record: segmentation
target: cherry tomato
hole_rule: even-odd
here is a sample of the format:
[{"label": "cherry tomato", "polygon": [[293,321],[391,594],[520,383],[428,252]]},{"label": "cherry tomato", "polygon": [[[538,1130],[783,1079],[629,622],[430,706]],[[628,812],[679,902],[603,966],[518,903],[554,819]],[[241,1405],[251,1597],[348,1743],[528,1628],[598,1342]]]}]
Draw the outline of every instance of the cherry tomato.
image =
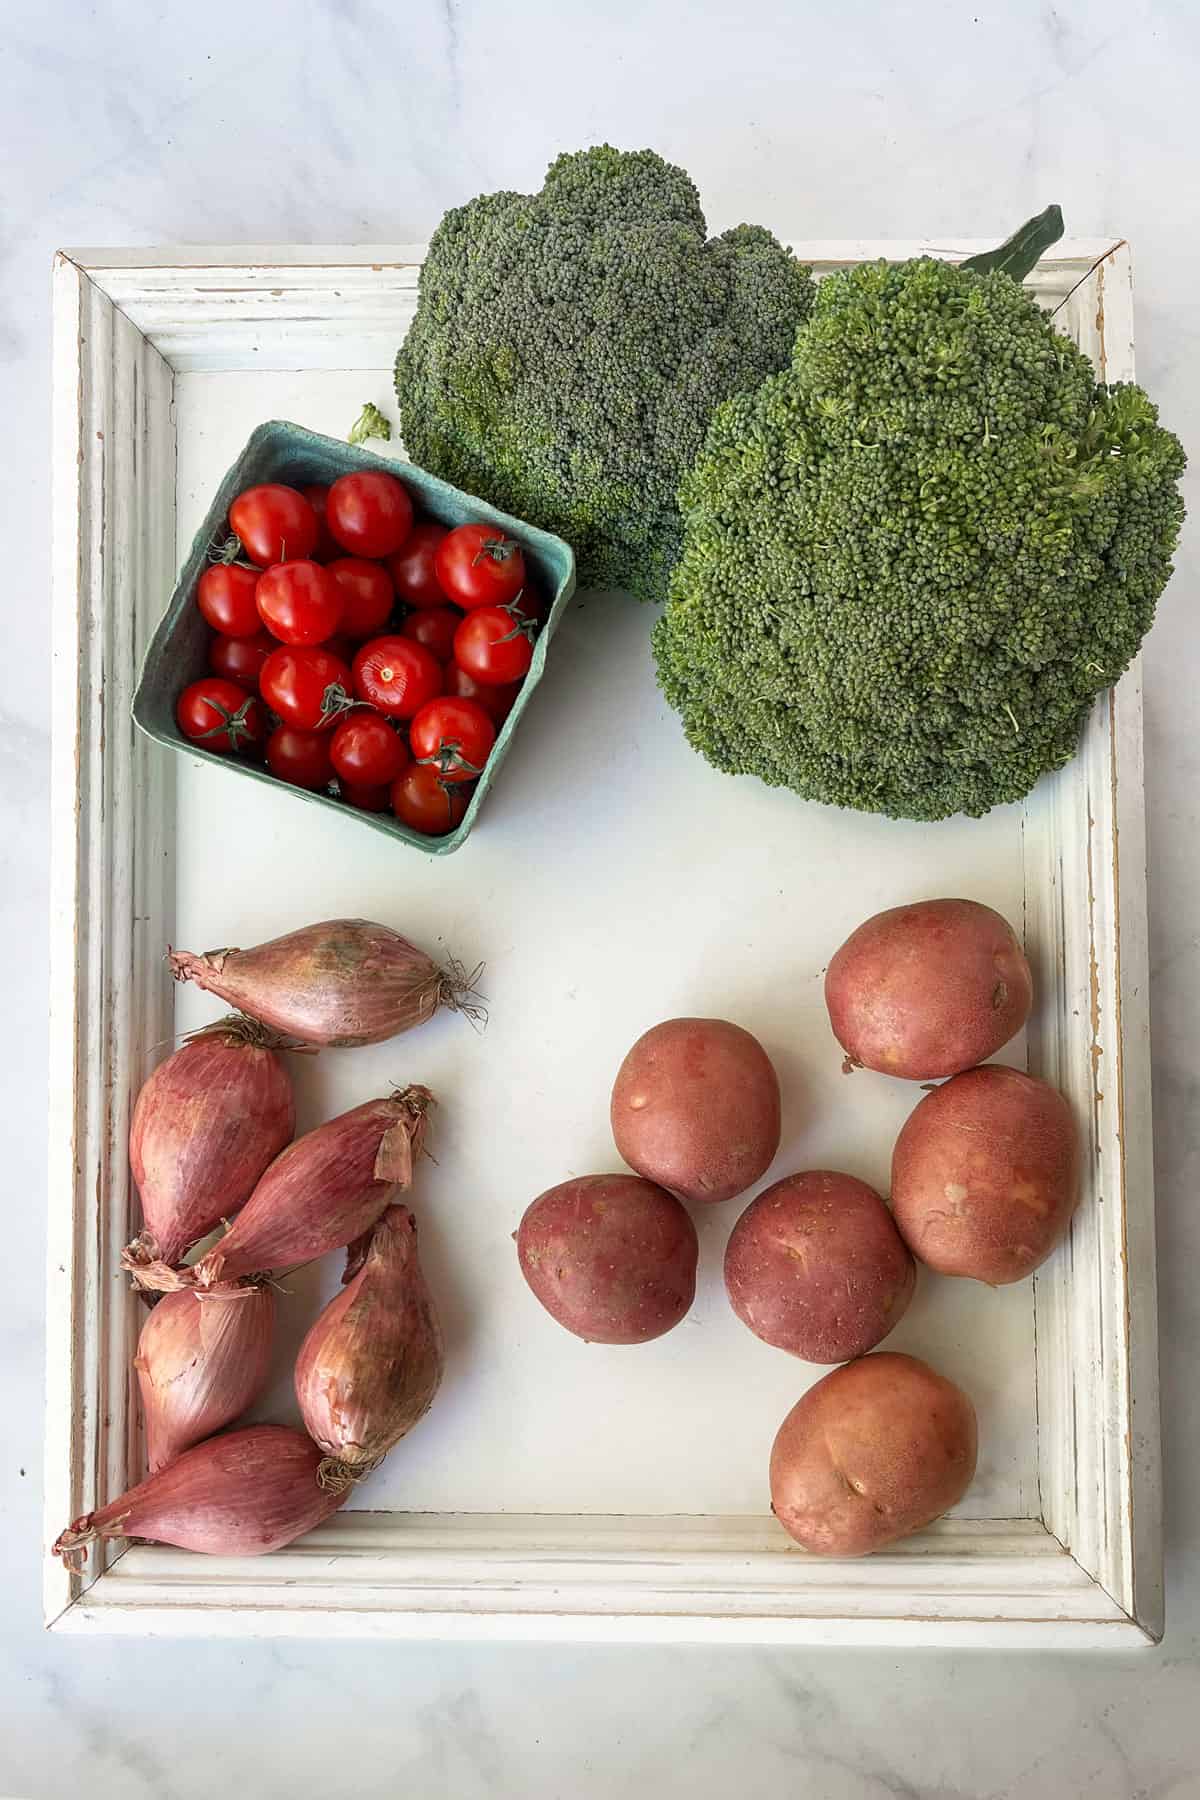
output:
[{"label": "cherry tomato", "polygon": [[428,701],[441,692],[443,684],[442,667],[430,651],[409,639],[395,634],[371,640],[358,651],[353,664],[354,693],[390,717],[409,719]]},{"label": "cherry tomato", "polygon": [[312,506],[296,489],[280,484],[261,484],[243,491],[232,503],[229,513],[230,526],[250,560],[263,567],[294,559],[304,559],[311,555],[318,539],[318,523]]},{"label": "cherry tomato", "polygon": [[546,611],[546,603],[544,595],[539,586],[531,577],[527,568],[524,585],[510,605],[525,619],[540,623]]},{"label": "cherry tomato", "polygon": [[445,781],[456,783],[472,781],[481,773],[495,740],[495,726],[486,711],[474,700],[443,696],[426,703],[414,717],[410,729],[410,743],[414,759],[435,767]]},{"label": "cherry tomato", "polygon": [[326,517],[331,533],[343,550],[354,556],[383,558],[398,550],[408,537],[412,526],[413,508],[408,492],[397,478],[382,471],[360,470],[342,476],[330,486],[326,507]]},{"label": "cherry tomato", "polygon": [[524,558],[518,544],[496,527],[480,524],[464,524],[449,532],[435,552],[435,570],[439,584],[448,598],[465,610],[488,604],[506,604],[521,592],[525,578]]},{"label": "cherry tomato", "polygon": [[532,661],[531,625],[523,627],[519,616],[515,617],[512,607],[486,606],[476,608],[467,614],[455,634],[453,649],[455,663],[482,685],[506,685],[522,680]]},{"label": "cherry tomato", "polygon": [[364,640],[381,631],[389,619],[394,603],[394,591],[388,573],[379,563],[353,557],[339,557],[327,564],[328,572],[338,586],[342,601],[341,631],[350,639]]},{"label": "cherry tomato", "polygon": [[354,711],[341,720],[333,733],[330,750],[333,766],[340,780],[356,787],[385,786],[397,777],[410,759],[407,747],[398,733],[378,712]]},{"label": "cherry tomato", "polygon": [[325,484],[308,484],[301,487],[300,491],[313,509],[318,521],[318,535],[312,554],[315,560],[326,563],[340,555],[340,549],[329,530],[326,518],[326,505],[329,489]]},{"label": "cherry tomato", "polygon": [[319,647],[348,665],[352,662],[357,646],[353,645],[347,636],[339,632],[324,641]]},{"label": "cherry tomato", "polygon": [[397,594],[410,605],[421,607],[439,605],[445,598],[435,571],[435,552],[447,533],[447,529],[433,521],[416,522],[402,548],[386,559],[386,565]]},{"label": "cherry tomato", "polygon": [[238,682],[252,692],[257,691],[259,675],[266,660],[278,645],[267,631],[261,630],[253,637],[229,637],[217,634],[209,646],[209,666],[217,675]]},{"label": "cherry tomato", "polygon": [[342,598],[337,584],[325,568],[311,560],[281,562],[266,570],[259,579],[256,594],[257,607],[262,621],[277,639],[292,645],[314,645],[322,643],[337,630],[341,618]]},{"label": "cherry tomato", "polygon": [[401,627],[401,634],[426,647],[443,664],[448,663],[453,655],[455,634],[464,616],[457,608],[450,605],[417,608],[406,617]]},{"label": "cherry tomato", "polygon": [[187,738],[220,753],[247,750],[261,743],[265,733],[265,720],[261,702],[236,682],[215,677],[205,677],[184,688],[177,703],[176,718],[180,729]]},{"label": "cherry tomato", "polygon": [[275,729],[267,741],[266,758],[269,769],[278,777],[300,787],[316,790],[327,785],[333,774],[328,733],[298,729],[284,723]]},{"label": "cherry tomato", "polygon": [[345,663],[322,648],[281,646],[269,656],[261,671],[259,684],[263,699],[284,723],[309,731],[331,726],[350,701],[352,693],[351,671]]},{"label": "cherry tomato", "polygon": [[255,592],[261,571],[234,564],[222,564],[209,566],[200,577],[197,590],[197,603],[204,618],[217,631],[232,639],[252,637],[261,630],[261,622],[255,602]]},{"label": "cherry tomato", "polygon": [[478,702],[498,726],[504,722],[516,701],[523,684],[518,682],[503,686],[483,685],[453,662],[445,672],[446,693]]},{"label": "cherry tomato", "polygon": [[467,787],[445,779],[433,765],[413,763],[391,786],[391,806],[397,817],[415,831],[432,836],[446,835],[462,820],[471,796]]},{"label": "cherry tomato", "polygon": [[343,782],[340,785],[342,799],[349,804],[362,810],[378,813],[388,810],[391,803],[391,790],[390,786],[374,787],[359,787]]}]

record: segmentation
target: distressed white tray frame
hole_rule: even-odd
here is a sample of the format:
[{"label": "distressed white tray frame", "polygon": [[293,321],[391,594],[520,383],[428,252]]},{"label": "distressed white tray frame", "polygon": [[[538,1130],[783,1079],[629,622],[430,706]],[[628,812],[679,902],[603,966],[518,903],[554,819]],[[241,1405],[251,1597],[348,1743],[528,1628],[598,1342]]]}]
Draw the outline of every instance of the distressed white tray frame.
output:
[{"label": "distressed white tray frame", "polygon": [[[343,1514],[298,1545],[265,1559],[218,1561],[149,1546],[102,1545],[81,1577],[46,1557],[45,1617],[56,1629],[137,1633],[523,1637],[1052,1647],[1130,1645],[1162,1635],[1162,1575],[1140,675],[1136,668],[1094,709],[1078,758],[1025,806],[1026,930],[1031,944],[1058,946],[1038,973],[1042,998],[1029,1064],[1065,1089],[1089,1127],[1090,1191],[1067,1244],[1035,1279],[1040,1520],[946,1521],[891,1551],[859,1562],[817,1561],[791,1548],[770,1519]],[[414,248],[220,248],[60,253],[54,268],[53,852],[46,1538],[135,1479],[126,1374],[134,1319],[116,1270],[130,1215],[126,1150],[129,1096],[121,1075],[172,1032],[172,1001],[160,954],[172,934],[173,760],[133,734],[128,712],[139,655],[175,576],[175,375],[189,370],[344,368],[349,335],[358,365],[387,366],[413,307],[422,247]],[[1133,312],[1129,247],[1109,241],[1065,241],[1030,281],[1110,381],[1133,377]],[[856,242],[796,244],[819,270],[879,256],[966,255],[983,245]]]}]

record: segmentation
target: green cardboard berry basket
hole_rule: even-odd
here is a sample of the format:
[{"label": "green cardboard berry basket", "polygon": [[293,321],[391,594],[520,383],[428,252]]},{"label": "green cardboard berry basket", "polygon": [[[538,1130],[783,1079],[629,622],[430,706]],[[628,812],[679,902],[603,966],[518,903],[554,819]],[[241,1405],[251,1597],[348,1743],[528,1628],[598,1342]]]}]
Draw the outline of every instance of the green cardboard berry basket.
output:
[{"label": "green cardboard berry basket", "polygon": [[[237,777],[267,784],[293,800],[339,811],[373,830],[430,854],[450,854],[468,838],[546,665],[550,642],[575,587],[574,553],[562,539],[516,519],[411,464],[379,456],[288,422],[274,421],[259,425],[221,483],[180,573],[178,582],[146,653],[132,707],[134,723],[159,744],[222,768]],[[494,524],[521,545],[527,565],[551,601],[519,697],[502,727],[461,823],[443,837],[429,837],[411,830],[392,815],[369,813],[322,792],[301,789],[274,776],[265,766],[213,751],[185,737],[176,725],[175,704],[184,686],[206,674],[210,630],[195,602],[196,587],[209,559],[210,548],[228,537],[227,510],[240,490],[259,483],[328,484],[349,471],[374,468],[398,475],[409,489],[418,512],[448,526],[475,521]]]}]

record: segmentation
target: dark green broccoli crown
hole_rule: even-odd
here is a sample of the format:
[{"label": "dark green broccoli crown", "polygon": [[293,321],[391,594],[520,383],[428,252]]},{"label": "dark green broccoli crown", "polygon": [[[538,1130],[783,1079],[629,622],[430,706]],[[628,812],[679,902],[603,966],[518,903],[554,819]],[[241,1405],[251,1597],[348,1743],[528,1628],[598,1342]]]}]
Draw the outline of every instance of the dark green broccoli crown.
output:
[{"label": "dark green broccoli crown", "polygon": [[709,243],[696,189],[686,174],[649,151],[628,153],[605,146],[557,158],[536,196],[500,192],[447,213],[432,238],[421,276],[418,310],[395,367],[405,448],[416,463],[573,543],[583,583],[627,588],[642,598],[662,599],[682,535],[676,493],[719,403],[785,365],[814,293],[808,275],[765,229],[742,225]]},{"label": "dark green broccoli crown", "polygon": [[1152,621],[1184,514],[1177,485],[1186,457],[1140,387],[1097,385],[1090,363],[1008,275],[969,273],[926,258],[904,264],[867,264],[824,280],[790,368],[721,406],[681,492],[686,534],[667,609],[654,631],[660,682],[694,746],[719,768],[787,786],[808,798],[915,820],[977,814],[1026,794],[1041,774],[1071,759],[1091,700],[1126,668]]}]

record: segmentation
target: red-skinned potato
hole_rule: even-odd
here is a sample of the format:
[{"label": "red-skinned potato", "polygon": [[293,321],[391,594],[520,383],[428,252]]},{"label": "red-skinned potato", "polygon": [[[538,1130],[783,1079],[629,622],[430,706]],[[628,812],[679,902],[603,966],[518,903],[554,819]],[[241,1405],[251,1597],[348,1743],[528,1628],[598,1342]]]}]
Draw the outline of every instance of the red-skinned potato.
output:
[{"label": "red-skinned potato", "polygon": [[728,1240],[724,1266],[726,1291],[735,1314],[764,1342],[813,1363],[839,1363],[870,1351],[893,1329],[908,1307],[915,1287],[915,1265],[882,1199],[870,1186],[848,1175],[822,1169],[789,1176],[767,1188],[743,1211]]},{"label": "red-skinned potato", "polygon": [[633,1175],[595,1175],[571,1179],[543,1193],[529,1206],[515,1235],[522,1273],[536,1297],[558,1323],[585,1341],[609,1344],[640,1344],[664,1334],[683,1319],[694,1298],[699,1244],[694,1225],[680,1202],[662,1188]]},{"label": "red-skinned potato", "polygon": [[994,1286],[1022,1280],[1041,1264],[1065,1235],[1079,1198],[1079,1136],[1067,1101],[1054,1087],[1014,1069],[991,1065],[962,1073],[927,1095],[912,1112],[895,1145],[892,1168],[892,1205],[897,1227],[917,1258],[942,1274],[971,1277]]},{"label": "red-skinned potato", "polygon": [[629,1051],[618,1073],[611,1097],[611,1126],[619,1154],[637,1172],[691,1202],[721,1202],[742,1193],[766,1171],[779,1146],[781,1124],[779,1078],[764,1049],[750,1033],[727,1020],[682,1018],[663,1022],[644,1034]]},{"label": "red-skinned potato", "polygon": [[1021,1029],[1033,1004],[1030,968],[1009,924],[994,910],[970,900],[940,898],[880,912],[856,929],[831,959],[826,975],[825,998],[832,1027],[851,1064],[912,1080],[940,1079],[974,1066],[995,1053]]},{"label": "red-skinned potato", "polygon": [[867,1554],[923,1528],[959,1501],[975,1475],[978,1427],[972,1402],[957,1386],[914,1357],[881,1351],[841,1366],[817,1382],[787,1415],[774,1441],[770,1462],[771,1508],[787,1533],[806,1549],[819,1555],[853,1557]]}]

